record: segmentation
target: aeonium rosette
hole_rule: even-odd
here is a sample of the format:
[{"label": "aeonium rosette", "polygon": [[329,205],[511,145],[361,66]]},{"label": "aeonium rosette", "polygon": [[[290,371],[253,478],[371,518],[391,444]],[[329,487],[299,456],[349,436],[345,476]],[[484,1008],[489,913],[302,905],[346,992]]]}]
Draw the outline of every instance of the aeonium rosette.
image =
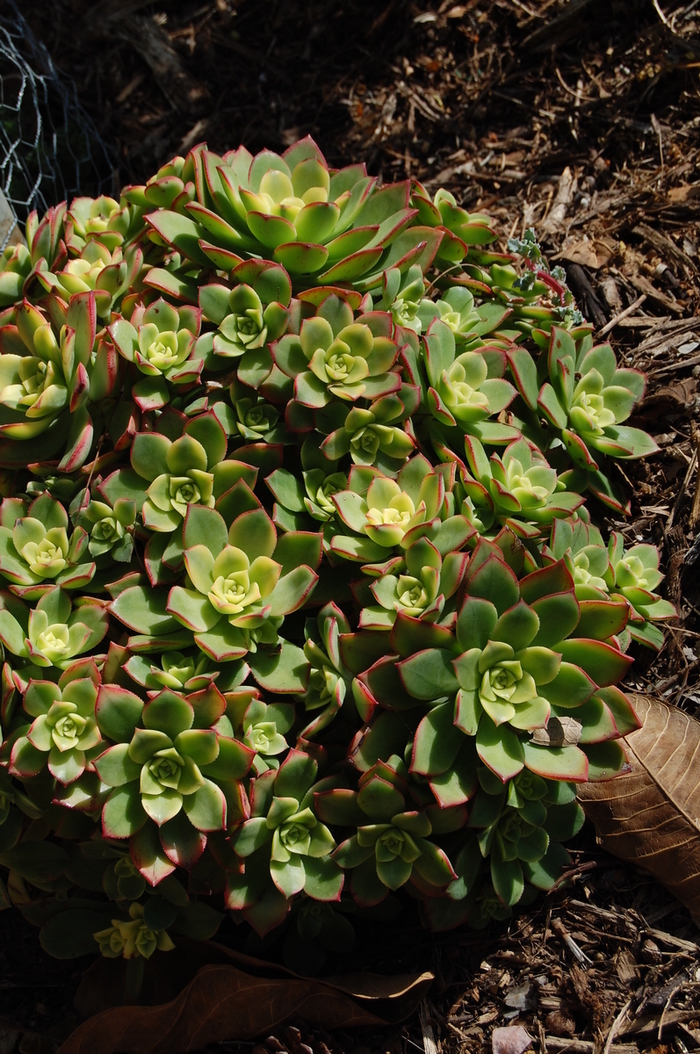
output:
[{"label": "aeonium rosette", "polygon": [[608,343],[590,348],[589,342],[581,342],[579,349],[570,332],[553,326],[547,359],[549,379],[542,387],[537,398],[538,411],[545,416],[551,425],[560,430],[572,460],[582,468],[596,470],[595,452],[621,458],[640,457],[656,451],[657,447],[651,437],[641,430],[623,424],[629,417],[635,405],[643,397],[645,382],[644,375],[638,371],[617,366],[615,355]]},{"label": "aeonium rosette", "polygon": [[313,410],[326,406],[334,397],[352,403],[362,397],[372,399],[397,390],[402,382],[399,373],[393,369],[400,349],[393,339],[393,320],[386,312],[369,312],[354,318],[352,309],[347,302],[331,293],[320,305],[315,316],[303,320],[298,335],[287,334],[271,346],[272,355],[277,368],[293,381],[293,395],[296,403]]},{"label": "aeonium rosette", "polygon": [[272,448],[273,444],[282,442],[288,439],[287,430],[280,418],[280,411],[273,406],[261,395],[257,395],[234,378],[229,389],[229,394],[234,413],[230,422],[230,431],[249,443],[266,443]]},{"label": "aeonium rosette", "polygon": [[303,653],[309,665],[308,683],[303,696],[304,708],[312,715],[310,721],[299,733],[299,741],[308,740],[322,732],[336,716],[344,704],[351,682],[351,674],[343,660],[342,651],[343,638],[350,634],[350,624],[340,608],[333,601],[322,608],[315,619],[307,619],[305,627],[305,641]]},{"label": "aeonium rosette", "polygon": [[255,752],[253,767],[255,775],[260,775],[268,770],[278,768],[283,756],[289,748],[285,735],[293,725],[295,718],[294,705],[285,703],[266,703],[256,688],[243,686],[225,693],[226,705],[226,715],[231,723],[235,736]]},{"label": "aeonium rosette", "polygon": [[72,604],[68,594],[58,586],[53,586],[43,593],[32,609],[11,594],[0,594],[0,640],[10,653],[39,667],[55,667],[66,670],[77,656],[93,650],[104,638],[108,630],[109,620],[105,602],[93,597],[80,597]]},{"label": "aeonium rosette", "polygon": [[233,288],[214,283],[202,286],[199,292],[199,303],[205,320],[218,326],[216,333],[206,332],[198,339],[197,354],[204,358],[208,368],[219,369],[225,367],[231,359],[240,359],[243,370],[265,361],[268,357],[263,350],[268,343],[280,339],[287,327],[291,297],[291,282],[284,268],[264,260],[251,260],[238,265],[231,273]]},{"label": "aeonium rosette", "polygon": [[663,645],[663,631],[654,623],[675,617],[677,613],[675,606],[654,592],[663,579],[663,575],[659,570],[659,552],[655,545],[640,543],[625,549],[622,534],[613,531],[608,544],[610,571],[607,584],[614,599],[624,598],[630,606],[629,631],[631,638],[658,650]]},{"label": "aeonium rosette", "polygon": [[184,652],[176,651],[164,651],[157,655],[130,655],[123,668],[136,683],[149,690],[158,692],[165,687],[177,692],[193,692],[207,687],[212,681],[220,679],[216,670],[207,656],[195,649]]},{"label": "aeonium rosette", "polygon": [[100,953],[103,957],[131,959],[140,958],[149,959],[155,950],[172,951],[175,946],[166,930],[151,927],[144,918],[144,906],[133,902],[129,908],[129,920],[111,919],[111,926],[92,934],[99,945]]},{"label": "aeonium rosette", "polygon": [[46,767],[53,777],[63,784],[71,783],[80,777],[88,764],[104,750],[105,745],[95,719],[95,705],[101,677],[93,660],[76,661],[62,674],[57,683],[41,680],[30,680],[22,699],[23,710],[35,719],[23,734],[14,740],[9,767],[11,773],[22,778],[34,777]]},{"label": "aeonium rosette", "polygon": [[417,312],[421,323],[421,331],[425,333],[435,321],[439,320],[450,329],[456,343],[463,344],[472,343],[472,339],[478,337],[483,328],[483,321],[477,310],[473,294],[465,287],[455,286],[448,289],[438,301],[434,302],[426,298],[422,299]]},{"label": "aeonium rosette", "polygon": [[461,483],[467,496],[469,508],[463,509],[472,522],[481,517],[489,526],[494,520],[522,538],[536,537],[557,518],[569,517],[584,501],[582,495],[566,490],[563,482],[535,446],[522,437],[507,446],[502,455],[494,454],[488,457],[481,442],[474,436],[466,435],[465,447],[468,470],[461,475]]},{"label": "aeonium rosette", "polygon": [[451,432],[468,433],[488,442],[503,444],[518,438],[518,430],[495,419],[512,401],[517,393],[512,384],[504,378],[507,361],[503,351],[495,347],[457,353],[455,335],[449,325],[439,317],[432,321],[421,344],[421,356],[429,384],[425,401],[434,419],[443,428],[437,429],[432,425],[431,437],[438,451],[452,443],[457,454],[461,452],[461,436]]},{"label": "aeonium rosette", "polygon": [[[610,576],[610,562],[607,548],[599,530],[588,522],[587,517],[579,510],[575,518],[555,520],[552,526],[550,540],[551,555],[556,559],[565,559],[573,577],[576,596],[578,600],[596,599],[607,599]],[[549,557],[549,551],[545,548],[545,554]]]},{"label": "aeonium rosette", "polygon": [[329,460],[320,449],[316,435],[305,439],[301,446],[300,455],[302,471],[300,479],[292,471],[282,468],[276,469],[266,476],[265,482],[275,498],[273,520],[280,529],[287,531],[319,530],[319,524],[324,525],[324,545],[329,548],[333,530],[333,523],[338,513],[332,499],[332,495],[347,488],[348,478],[345,472],[338,470],[338,462]]},{"label": "aeonium rosette", "polygon": [[16,313],[16,326],[3,326],[0,386],[0,429],[3,436],[15,439],[28,439],[45,432],[64,410],[74,410],[86,398],[89,383],[88,368],[96,331],[94,294],[81,294],[71,298],[66,317],[66,323],[57,333],[48,317],[26,300]]},{"label": "aeonium rosette", "polygon": [[[278,539],[273,523],[251,494],[253,507],[236,518],[228,531],[224,519],[214,510],[194,506],[188,513],[184,527],[186,586],[173,585],[162,608],[162,628],[169,632],[181,626],[191,633],[197,646],[216,662],[230,662],[257,650],[258,644],[277,645],[278,631],[285,616],[302,605],[319,579],[314,567],[321,561],[321,535],[287,534]],[[143,586],[132,586],[121,592],[112,605],[113,612],[132,629],[144,634],[152,633],[149,609],[157,602]]]},{"label": "aeonium rosette", "polygon": [[[351,871],[351,887],[354,899],[361,905],[368,906],[380,903],[388,894],[409,882],[422,893],[435,896],[457,876],[445,852],[428,839],[434,830],[428,812],[411,808],[415,804],[409,800],[406,774],[400,763],[395,770],[388,764],[378,764],[361,775],[357,792],[340,788],[316,791],[316,810],[327,822],[348,828],[357,827],[356,833],[339,845],[331,855],[338,865]],[[464,817],[445,812],[446,830],[461,825]]]},{"label": "aeonium rosette", "polygon": [[109,560],[125,563],[130,561],[133,551],[133,529],[136,518],[136,504],[132,498],[116,498],[113,506],[101,500],[89,500],[88,494],[88,500],[82,504],[76,518],[79,526],[85,530],[89,536],[87,547],[90,555],[97,559],[102,565]]},{"label": "aeonium rosette", "polygon": [[403,384],[399,391],[376,399],[366,408],[353,405],[349,407],[339,402],[331,403],[316,414],[316,422],[318,430],[329,433],[320,448],[329,460],[338,461],[349,453],[354,464],[372,466],[389,473],[397,472],[414,449],[414,442],[406,430],[410,414],[416,410],[420,401],[420,391],[417,387]]},{"label": "aeonium rosette", "polygon": [[353,535],[335,534],[331,542],[332,551],[347,559],[364,562],[385,561],[394,549],[407,549],[418,537],[427,536],[441,553],[459,550],[475,532],[464,516],[452,514],[454,502],[447,501],[445,483],[446,474],[432,467],[425,456],[416,455],[401,468],[395,480],[372,469],[356,466],[350,472],[348,489],[333,495],[333,501],[344,524],[353,531]]},{"label": "aeonium rosette", "polygon": [[19,305],[30,292],[38,272],[61,266],[66,258],[66,203],[62,202],[55,206],[51,206],[41,219],[36,210],[29,213],[24,229],[25,242],[14,244],[12,238],[0,257],[0,306]]},{"label": "aeonium rosette", "polygon": [[[572,781],[599,778],[621,769],[625,754],[610,740],[637,726],[628,702],[614,686],[632,662],[616,647],[614,635],[623,629],[628,618],[625,604],[576,600],[571,576],[562,561],[519,578],[498,546],[481,538],[472,555],[464,580],[466,595],[457,616],[455,636],[437,627],[432,632],[434,646],[420,649],[419,623],[399,614],[392,635],[392,644],[404,658],[381,659],[359,678],[369,705],[401,710],[411,707],[410,697],[431,707],[419,723],[413,741],[411,772],[428,779],[434,794],[444,806],[468,800],[474,792],[474,743],[477,755],[504,783],[525,769],[545,777]],[[506,546],[505,553],[521,574],[522,554]]]},{"label": "aeonium rosette", "polygon": [[571,858],[560,842],[574,836],[582,826],[584,819],[583,810],[576,800],[574,783],[547,780],[525,769],[504,786],[499,777],[486,766],[478,766],[478,789],[470,807],[469,826],[476,834],[480,854],[488,863],[491,881],[501,903],[510,907],[519,901],[524,891],[526,880],[539,889],[549,889],[559,877],[563,867],[570,865]]},{"label": "aeonium rosette", "polygon": [[192,867],[206,846],[207,833],[224,829],[232,802],[240,801],[239,785],[253,761],[253,752],[233,738],[231,727],[225,716],[226,702],[214,686],[184,698],[166,688],[145,704],[136,694],[110,683],[100,688],[96,708],[97,723],[103,735],[114,743],[95,760],[94,765],[102,782],[112,789],[101,812],[105,835],[114,838],[136,837],[131,856],[157,830],[158,851],[174,864]]},{"label": "aeonium rosette", "polygon": [[626,551],[622,534],[613,532],[606,547],[599,529],[579,517],[576,521],[559,520],[552,526],[551,547],[553,556],[565,559],[572,569],[577,599],[610,599],[627,602],[629,606],[629,620],[618,640],[625,651],[631,638],[657,650],[663,645],[663,632],[656,623],[675,617],[677,613],[674,606],[654,592],[664,577],[659,570],[659,552],[655,546],[645,543],[636,544]]},{"label": "aeonium rosette", "polygon": [[94,427],[89,408],[90,399],[99,400],[112,395],[119,376],[118,366],[103,340],[96,341],[96,316],[95,293],[90,292],[73,295],[67,304],[54,294],[49,298],[46,313],[25,300],[14,313],[14,325],[7,320],[0,330],[0,437],[5,440],[29,441],[22,454],[7,445],[3,448],[3,460],[12,465],[26,465],[28,460],[58,459],[58,472],[73,472],[85,462],[94,439]]},{"label": "aeonium rosette", "polygon": [[36,498],[29,506],[19,498],[5,498],[0,507],[0,573],[9,583],[10,591],[23,599],[36,600],[54,584],[70,591],[84,588],[94,576],[96,567],[89,559],[89,538],[83,527],[76,527],[69,537],[69,517],[63,506],[47,492]]},{"label": "aeonium rosette", "polygon": [[277,771],[271,770],[251,781],[251,815],[231,835],[232,846],[246,864],[242,874],[229,873],[226,889],[226,900],[228,908],[240,911],[262,936],[284,919],[291,905],[291,898],[303,890],[311,898],[322,901],[339,901],[343,885],[343,873],[330,856],[337,843],[328,827],[318,819],[314,807],[314,791],[324,785],[315,782],[318,770],[317,762],[303,751],[291,750]]},{"label": "aeonium rosette", "polygon": [[382,277],[381,298],[377,300],[378,291],[374,291],[375,307],[380,310],[386,310],[390,312],[399,332],[407,330],[420,335],[422,328],[422,323],[419,314],[419,309],[425,293],[425,280],[421,265],[415,264],[403,272],[397,267],[386,269]]},{"label": "aeonium rosette", "polygon": [[161,239],[201,267],[214,265],[228,272],[244,258],[267,258],[284,266],[301,291],[314,282],[327,286],[352,284],[367,289],[380,285],[384,271],[394,266],[404,269],[416,261],[428,267],[442,239],[442,232],[424,226],[405,230],[418,213],[409,206],[410,181],[379,189],[376,178],[368,177],[364,165],[351,165],[339,170],[330,170],[322,153],[309,136],[289,147],[282,156],[265,149],[254,157],[243,146],[220,157],[199,144],[184,158],[175,159],[180,175],[153,180],[144,188],[136,188],[132,199],[172,206],[149,214],[146,220]]},{"label": "aeonium rosette", "polygon": [[92,238],[79,250],[79,254],[64,262],[63,268],[57,271],[41,270],[36,274],[40,283],[48,292],[54,292],[66,300],[78,293],[94,291],[97,313],[101,319],[108,321],[124,295],[130,290],[137,278],[143,264],[143,250],[134,244],[124,254],[119,244],[110,248],[101,241]]},{"label": "aeonium rosette", "polygon": [[389,562],[389,567],[369,583],[373,603],[363,607],[360,613],[360,627],[367,629],[391,629],[399,612],[413,618],[450,625],[454,620],[456,612],[453,606],[445,610],[446,601],[454,598],[460,586],[466,569],[468,554],[464,552],[450,552],[443,559],[437,549],[427,538],[423,537],[414,542],[405,552],[405,558]]},{"label": "aeonium rosette", "polygon": [[201,324],[201,312],[186,304],[177,309],[161,298],[146,306],[140,304],[135,307],[129,319],[120,317],[108,327],[108,331],[119,352],[128,362],[132,362],[143,377],[132,386],[132,396],[141,410],[154,410],[165,406],[170,400],[172,393],[184,390],[196,383],[203,367],[203,359],[194,357],[193,352]]},{"label": "aeonium rosette", "polygon": [[118,201],[114,198],[106,195],[100,195],[94,199],[87,196],[74,197],[66,216],[66,223],[70,228],[68,239],[72,247],[78,248],[94,239],[111,248],[121,245],[129,233],[134,220],[134,210],[124,200]]},{"label": "aeonium rosette", "polygon": [[119,501],[129,500],[134,502],[146,528],[158,537],[152,538],[146,548],[146,568],[152,581],[158,581],[161,565],[178,572],[182,567],[182,523],[189,509],[195,506],[214,507],[217,503],[225,508],[237,503],[237,485],[247,488],[255,485],[258,471],[253,465],[227,458],[227,435],[215,412],[211,410],[186,420],[181,435],[174,440],[159,432],[137,432],[130,448],[130,467],[117,469],[100,484],[99,492],[116,507]]},{"label": "aeonium rosette", "polygon": [[437,256],[439,263],[449,266],[465,258],[470,246],[478,247],[486,245],[496,240],[497,234],[493,227],[493,221],[486,214],[472,213],[457,205],[456,197],[443,187],[439,188],[432,199],[424,186],[415,179],[412,183],[411,203],[418,211],[418,218],[420,222],[443,232]]},{"label": "aeonium rosette", "polygon": [[546,367],[548,379],[539,387],[542,378],[533,367],[532,358],[525,348],[508,351],[510,369],[526,407],[525,416],[538,431],[538,419],[544,418],[549,428],[555,430],[575,466],[586,473],[581,485],[586,486],[605,504],[617,511],[630,512],[604,472],[601,456],[626,459],[643,457],[659,449],[653,439],[644,430],[624,424],[644,394],[644,374],[632,369],[618,368],[615,355],[608,343],[594,346],[589,333],[576,335],[554,325],[548,339],[547,356],[541,360]]}]

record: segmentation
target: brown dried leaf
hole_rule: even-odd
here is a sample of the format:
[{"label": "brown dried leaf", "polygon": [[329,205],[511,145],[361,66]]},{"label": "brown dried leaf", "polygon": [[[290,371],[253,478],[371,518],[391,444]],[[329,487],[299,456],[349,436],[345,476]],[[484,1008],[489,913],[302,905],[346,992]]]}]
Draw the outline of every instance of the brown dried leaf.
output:
[{"label": "brown dried leaf", "polygon": [[214,957],[232,959],[246,966],[246,970],[227,962],[204,965],[175,998],[164,1004],[152,1006],[116,1006],[96,1014],[78,1028],[60,1048],[58,1054],[164,1054],[199,1050],[211,1043],[236,1039],[250,1039],[293,1019],[302,1019],[313,1027],[328,1029],[364,1026],[381,1026],[401,1020],[412,1012],[423,997],[433,978],[431,973],[390,977],[367,974],[335,978],[334,982],[303,978],[281,967],[230,951],[212,942],[209,946]]},{"label": "brown dried leaf", "polygon": [[652,406],[658,411],[661,404],[675,410],[687,407],[692,408],[695,402],[697,387],[697,380],[691,377],[682,379],[671,384],[660,387],[650,396],[644,400],[643,406],[645,410]]},{"label": "brown dried leaf", "polygon": [[532,743],[551,747],[560,747],[566,745],[575,745],[580,741],[582,732],[582,723],[574,718],[564,716],[560,717],[551,717],[546,727],[533,730]]},{"label": "brown dried leaf", "polygon": [[632,771],[607,782],[582,784],[577,797],[596,828],[599,843],[612,854],[645,868],[689,909],[696,923],[700,922],[700,771],[697,760],[700,753],[700,722],[686,713],[651,696],[631,693],[630,698],[643,725],[625,738],[625,744]]}]

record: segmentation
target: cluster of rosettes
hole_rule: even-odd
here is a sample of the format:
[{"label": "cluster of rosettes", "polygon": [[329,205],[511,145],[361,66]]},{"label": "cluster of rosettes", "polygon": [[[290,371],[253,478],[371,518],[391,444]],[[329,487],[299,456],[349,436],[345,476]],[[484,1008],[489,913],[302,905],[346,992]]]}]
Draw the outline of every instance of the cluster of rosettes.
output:
[{"label": "cluster of rosettes", "polygon": [[145,957],[172,946],[171,935],[211,937],[227,907],[265,934],[293,915],[296,934],[343,932],[345,908],[374,910],[406,887],[436,928],[503,918],[531,887],[549,888],[569,859],[561,843],[581,826],[575,782],[612,777],[626,764],[618,739],[638,725],[617,683],[628,669],[631,639],[658,648],[673,607],[655,593],[661,580],[655,548],[613,535],[606,546],[583,504],[589,493],[619,513],[626,506],[605,475],[606,460],[650,454],[654,441],[625,423],[643,392],[643,376],[617,366],[609,345],[595,345],[558,274],[550,273],[529,236],[506,255],[486,248],[497,237],[486,216],[468,214],[443,190],[432,199],[415,181],[379,188],[360,165],[332,171],[308,138],[279,155],[238,150],[220,157],[199,146],[117,200],[82,198],[27,223],[27,245],[5,251],[0,269],[0,466],[7,470],[0,509],[0,638],[5,656],[0,689],[0,863],[57,901],[43,916],[42,943],[55,953]]}]

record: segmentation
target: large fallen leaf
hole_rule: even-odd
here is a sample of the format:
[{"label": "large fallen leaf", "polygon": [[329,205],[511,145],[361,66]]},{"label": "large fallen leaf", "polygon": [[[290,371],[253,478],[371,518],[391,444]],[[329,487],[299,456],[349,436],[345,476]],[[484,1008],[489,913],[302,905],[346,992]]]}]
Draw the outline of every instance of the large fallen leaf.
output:
[{"label": "large fallen leaf", "polygon": [[615,856],[645,868],[689,909],[696,923],[700,925],[700,721],[681,710],[650,696],[631,693],[630,699],[643,725],[624,740],[631,767],[629,772],[610,781],[584,784],[578,789],[579,801],[596,828],[599,843]]},{"label": "large fallen leaf", "polygon": [[[293,1019],[300,1019],[312,1026],[327,1029],[360,1026],[384,1026],[409,1016],[425,994],[434,976],[429,973],[389,977],[363,973],[324,981],[303,978],[286,969],[232,951],[208,941],[210,957],[219,960],[200,967],[190,982],[169,1002],[153,1006],[116,1006],[91,1016],[61,1047],[57,1054],[169,1054],[199,1050],[212,1043],[228,1040],[248,1040]],[[94,985],[104,984],[102,963],[96,963]],[[83,1008],[90,1004],[85,992],[82,998]]]}]

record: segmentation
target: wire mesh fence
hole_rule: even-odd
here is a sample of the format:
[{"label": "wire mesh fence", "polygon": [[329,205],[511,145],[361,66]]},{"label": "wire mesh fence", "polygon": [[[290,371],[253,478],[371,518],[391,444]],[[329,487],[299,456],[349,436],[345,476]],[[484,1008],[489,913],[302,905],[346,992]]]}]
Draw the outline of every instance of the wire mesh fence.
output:
[{"label": "wire mesh fence", "polygon": [[[21,224],[34,208],[41,212],[51,205],[80,194],[96,195],[113,191],[114,160],[92,121],[79,104],[74,84],[59,75],[46,48],[36,38],[13,0],[0,0],[0,186],[9,207],[9,212]],[[0,251],[12,236],[13,223],[0,223]]]}]

